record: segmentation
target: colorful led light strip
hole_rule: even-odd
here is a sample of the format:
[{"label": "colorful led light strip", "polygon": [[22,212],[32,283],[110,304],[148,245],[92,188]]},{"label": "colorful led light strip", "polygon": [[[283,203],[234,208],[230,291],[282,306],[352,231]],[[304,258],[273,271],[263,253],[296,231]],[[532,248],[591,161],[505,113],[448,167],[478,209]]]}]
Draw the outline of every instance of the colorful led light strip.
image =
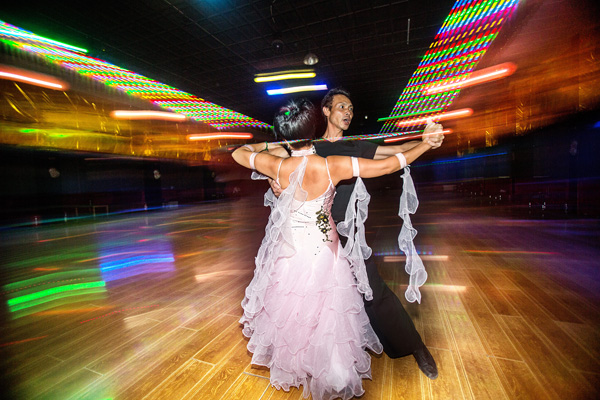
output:
[{"label": "colorful led light strip", "polygon": [[[388,118],[379,119],[386,121],[381,129],[381,133],[397,131],[399,122],[403,127],[401,119],[412,116],[422,114],[425,120],[429,114],[447,110],[460,91],[461,86],[455,83],[468,79],[482,57],[498,34],[502,26],[513,14],[520,0],[458,0],[435,37],[434,41],[406,86]],[[426,91],[433,87],[441,87],[450,84],[445,89]]]},{"label": "colorful led light strip", "polygon": [[193,120],[208,124],[220,130],[241,127],[252,127],[264,129],[269,129],[270,125],[242,114],[207,101],[190,94],[109,63],[105,61],[81,54],[63,44],[46,39],[0,20],[0,41],[7,45],[36,55],[48,61],[103,83],[108,86],[122,91],[132,96],[146,100],[167,110],[175,113],[182,114]]}]

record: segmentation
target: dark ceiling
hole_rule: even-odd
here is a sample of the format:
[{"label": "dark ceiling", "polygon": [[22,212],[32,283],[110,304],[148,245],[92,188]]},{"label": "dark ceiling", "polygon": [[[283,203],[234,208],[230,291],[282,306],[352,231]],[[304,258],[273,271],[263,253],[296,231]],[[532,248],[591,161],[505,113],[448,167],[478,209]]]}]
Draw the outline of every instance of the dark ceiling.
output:
[{"label": "dark ceiling", "polygon": [[[367,1],[334,0],[324,1],[253,0],[243,1],[220,0],[88,1],[6,1],[0,8],[0,19],[43,36],[89,49],[89,54],[271,124],[277,106],[285,101],[285,96],[267,96],[266,85],[253,82],[255,74],[281,69],[308,68],[301,62],[308,52],[318,55],[319,61],[314,67],[317,75],[310,83],[324,83],[331,87],[342,86],[351,92],[356,111],[352,133],[377,133],[380,125],[375,119],[387,116],[395,103],[453,5],[455,0]],[[287,95],[306,95],[317,104],[324,92]],[[289,81],[283,81],[281,86],[290,85]]]}]

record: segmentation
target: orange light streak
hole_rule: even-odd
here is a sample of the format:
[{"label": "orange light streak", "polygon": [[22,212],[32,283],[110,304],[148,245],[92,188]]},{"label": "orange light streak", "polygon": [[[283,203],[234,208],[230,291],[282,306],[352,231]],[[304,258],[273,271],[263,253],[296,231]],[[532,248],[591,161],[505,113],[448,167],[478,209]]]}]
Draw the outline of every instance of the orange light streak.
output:
[{"label": "orange light streak", "polygon": [[475,71],[466,78],[461,81],[438,85],[434,85],[427,88],[424,93],[428,95],[447,91],[454,90],[476,85],[503,78],[511,75],[516,71],[517,67],[514,63],[507,62],[499,65],[483,69],[479,71]]},{"label": "orange light streak", "polygon": [[396,125],[399,127],[405,127],[413,125],[417,125],[426,123],[429,118],[433,121],[439,121],[467,117],[473,114],[473,110],[469,108],[464,108],[466,109],[461,109],[428,116],[409,120],[398,122]]},{"label": "orange light streak", "polygon": [[[413,139],[421,138],[423,134],[417,134],[419,135],[402,136],[391,138],[386,139],[385,138],[384,143],[389,143],[406,140]],[[449,134],[453,132],[451,129],[445,129],[438,133],[441,133],[445,135]]]},{"label": "orange light streak", "polygon": [[57,90],[66,90],[69,88],[68,84],[53,77],[46,75],[32,72],[2,65],[0,67],[0,79],[4,79],[17,81],[37,86]]},{"label": "orange light streak", "polygon": [[148,119],[159,120],[165,120],[182,121],[187,118],[184,114],[180,114],[168,112],[147,110],[115,110],[110,113],[111,117],[115,119],[144,120],[150,120]]},{"label": "orange light streak", "polygon": [[31,338],[18,341],[11,342],[0,344],[0,347],[3,347],[16,344],[28,342],[45,338],[49,335],[45,335],[39,337]]},{"label": "orange light streak", "polygon": [[191,141],[211,140],[218,139],[252,139],[253,137],[252,133],[240,132],[225,132],[227,133],[211,134],[197,134],[187,135],[187,139]]},{"label": "orange light streak", "polygon": [[71,314],[91,312],[98,311],[104,309],[109,309],[114,307],[112,306],[101,306],[103,307],[83,308],[74,309],[58,310],[51,310],[38,312],[30,315],[36,316],[53,315]]}]

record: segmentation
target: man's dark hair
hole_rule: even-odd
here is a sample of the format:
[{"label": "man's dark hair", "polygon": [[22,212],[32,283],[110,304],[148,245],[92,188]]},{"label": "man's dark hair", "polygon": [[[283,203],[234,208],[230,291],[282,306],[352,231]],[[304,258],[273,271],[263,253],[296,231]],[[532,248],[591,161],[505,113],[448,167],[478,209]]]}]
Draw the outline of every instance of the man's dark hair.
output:
[{"label": "man's dark hair", "polygon": [[316,125],[316,110],[313,104],[308,99],[303,98],[299,99],[291,99],[285,106],[281,107],[275,116],[274,121],[274,129],[275,133],[279,139],[284,139],[290,141],[290,146],[295,149],[301,148],[315,139]]},{"label": "man's dark hair", "polygon": [[350,100],[350,93],[346,90],[340,87],[336,88],[334,88],[328,91],[327,93],[323,98],[321,102],[321,109],[324,107],[331,109],[333,105],[333,97],[336,95],[343,95],[349,98]]}]

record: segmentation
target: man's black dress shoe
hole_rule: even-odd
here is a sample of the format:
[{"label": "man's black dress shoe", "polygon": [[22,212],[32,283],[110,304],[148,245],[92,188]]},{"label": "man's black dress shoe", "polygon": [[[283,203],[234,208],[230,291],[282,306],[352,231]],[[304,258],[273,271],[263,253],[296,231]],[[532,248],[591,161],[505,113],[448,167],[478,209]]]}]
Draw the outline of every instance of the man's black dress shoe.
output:
[{"label": "man's black dress shoe", "polygon": [[429,351],[426,346],[424,346],[412,352],[420,370],[429,378],[433,380],[438,377],[438,372],[436,364],[434,359]]}]

